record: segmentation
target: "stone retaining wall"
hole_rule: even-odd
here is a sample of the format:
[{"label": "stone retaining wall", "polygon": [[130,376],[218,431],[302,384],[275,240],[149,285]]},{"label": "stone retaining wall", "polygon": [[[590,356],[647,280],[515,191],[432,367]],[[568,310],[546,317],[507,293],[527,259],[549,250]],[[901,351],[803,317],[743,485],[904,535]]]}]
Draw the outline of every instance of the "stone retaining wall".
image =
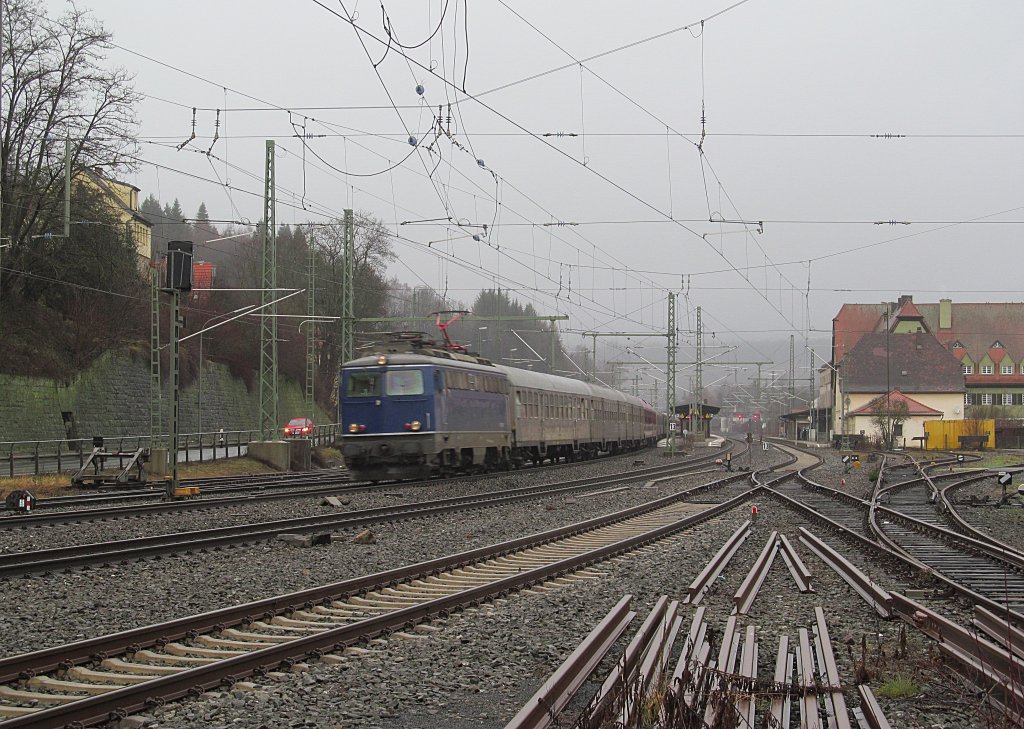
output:
[{"label": "stone retaining wall", "polygon": [[[107,353],[71,382],[0,374],[0,441],[60,440],[66,437],[62,411],[73,412],[79,438],[100,435],[109,438],[121,436],[148,435],[150,427],[149,360],[134,359],[124,354]],[[232,377],[226,366],[207,361],[203,368],[202,406],[202,431],[255,429],[259,415],[259,390],[248,391],[244,382]],[[282,379],[279,384],[279,427],[290,418],[304,415],[304,395],[300,384]],[[181,391],[179,402],[180,433],[196,432],[200,424],[198,417],[198,385],[194,382]],[[335,422],[336,418],[317,407],[313,418],[318,424]],[[164,420],[169,421],[169,401],[165,399]]]}]

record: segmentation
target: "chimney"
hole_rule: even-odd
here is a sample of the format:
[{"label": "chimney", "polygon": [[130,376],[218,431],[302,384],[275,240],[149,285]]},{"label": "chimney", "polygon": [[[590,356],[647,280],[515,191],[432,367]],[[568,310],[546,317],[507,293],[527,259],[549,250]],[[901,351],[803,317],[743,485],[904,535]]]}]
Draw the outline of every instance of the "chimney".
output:
[{"label": "chimney", "polygon": [[900,295],[898,302],[898,306],[903,307],[907,303],[912,301],[912,295]]},{"label": "chimney", "polygon": [[951,329],[951,324],[952,313],[951,306],[952,304],[951,299],[945,298],[939,300],[939,329]]}]

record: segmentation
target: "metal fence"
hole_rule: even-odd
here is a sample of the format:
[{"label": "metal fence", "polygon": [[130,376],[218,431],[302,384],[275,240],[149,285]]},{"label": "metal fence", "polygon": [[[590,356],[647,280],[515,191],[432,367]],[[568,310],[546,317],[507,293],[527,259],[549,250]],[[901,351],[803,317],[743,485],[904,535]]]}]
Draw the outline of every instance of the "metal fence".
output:
[{"label": "metal fence", "polygon": [[[0,442],[0,476],[35,475],[78,471],[83,465],[93,449],[93,438],[84,439]],[[255,430],[218,431],[179,434],[177,441],[178,463],[198,463],[246,455],[248,442],[260,439],[261,433]],[[156,436],[154,445],[149,436],[126,436],[104,437],[104,449],[109,452],[133,453],[140,448],[166,447],[170,436]],[[335,423],[316,427],[314,434],[309,438],[314,446],[332,445],[340,433],[340,425]]]}]

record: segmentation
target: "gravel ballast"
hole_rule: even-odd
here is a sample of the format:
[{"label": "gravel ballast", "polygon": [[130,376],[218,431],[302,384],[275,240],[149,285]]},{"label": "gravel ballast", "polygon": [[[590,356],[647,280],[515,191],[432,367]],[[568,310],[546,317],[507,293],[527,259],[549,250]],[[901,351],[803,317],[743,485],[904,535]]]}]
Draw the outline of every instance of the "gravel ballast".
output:
[{"label": "gravel ballast", "polygon": [[[256,686],[219,690],[146,713],[156,727],[261,727],[296,726],[465,728],[503,726],[623,593],[633,594],[640,621],[662,593],[677,598],[722,543],[750,513],[750,504],[652,548],[597,567],[606,577],[546,591],[526,592],[438,621],[419,639],[372,642],[366,655],[345,655],[339,663],[312,663],[307,671],[279,674],[253,682]],[[0,583],[0,596],[8,608],[0,618],[4,656],[378,571],[579,521],[705,482],[713,476],[698,474],[602,494],[544,498],[510,506],[474,510],[441,517],[373,526],[376,544],[355,546],[347,533],[329,546],[303,549],[269,543],[61,574],[13,579]],[[823,606],[845,684],[853,684],[853,660],[859,659],[862,636],[867,641],[874,688],[900,672],[914,675],[922,690],[915,699],[882,703],[894,727],[989,727],[987,716],[967,688],[929,654],[929,640],[910,630],[907,658],[893,658],[900,623],[877,620],[874,611],[797,541],[797,527],[804,526],[835,544],[812,523],[772,499],[761,499],[754,530],[705,601],[711,621],[721,629],[732,606],[732,596],[773,529],[786,533],[814,574],[817,594],[800,595],[780,558],[776,561],[748,620],[758,628],[761,678],[770,678],[779,636],[813,624],[813,606]],[[892,590],[919,586],[870,555],[844,544],[844,553]],[[809,474],[817,482],[838,488],[844,467],[833,450],[820,449],[827,463]],[[495,477],[492,489],[526,485],[525,472]],[[755,450],[752,465],[760,468],[779,457],[774,449],[765,454]],[[389,503],[441,497],[415,489],[411,498],[386,497]],[[659,451],[636,456],[648,466],[665,463]],[[598,467],[588,464],[558,471],[549,481],[567,480],[575,469]],[[928,605],[948,612],[957,608],[937,601]],[[353,499],[350,509],[371,506]],[[103,527],[115,531],[122,522],[110,522]],[[852,480],[868,481],[862,469]],[[693,608],[682,608],[687,624]],[[624,470],[621,460],[608,471]]]}]

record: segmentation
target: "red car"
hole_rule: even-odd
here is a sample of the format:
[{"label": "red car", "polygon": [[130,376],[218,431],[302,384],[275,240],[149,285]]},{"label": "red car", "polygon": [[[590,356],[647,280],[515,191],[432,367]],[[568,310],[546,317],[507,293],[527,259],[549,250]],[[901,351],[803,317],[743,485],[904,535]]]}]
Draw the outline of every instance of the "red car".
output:
[{"label": "red car", "polygon": [[312,420],[308,418],[292,418],[283,429],[283,433],[285,437],[300,437],[311,436],[314,434],[315,426]]}]

